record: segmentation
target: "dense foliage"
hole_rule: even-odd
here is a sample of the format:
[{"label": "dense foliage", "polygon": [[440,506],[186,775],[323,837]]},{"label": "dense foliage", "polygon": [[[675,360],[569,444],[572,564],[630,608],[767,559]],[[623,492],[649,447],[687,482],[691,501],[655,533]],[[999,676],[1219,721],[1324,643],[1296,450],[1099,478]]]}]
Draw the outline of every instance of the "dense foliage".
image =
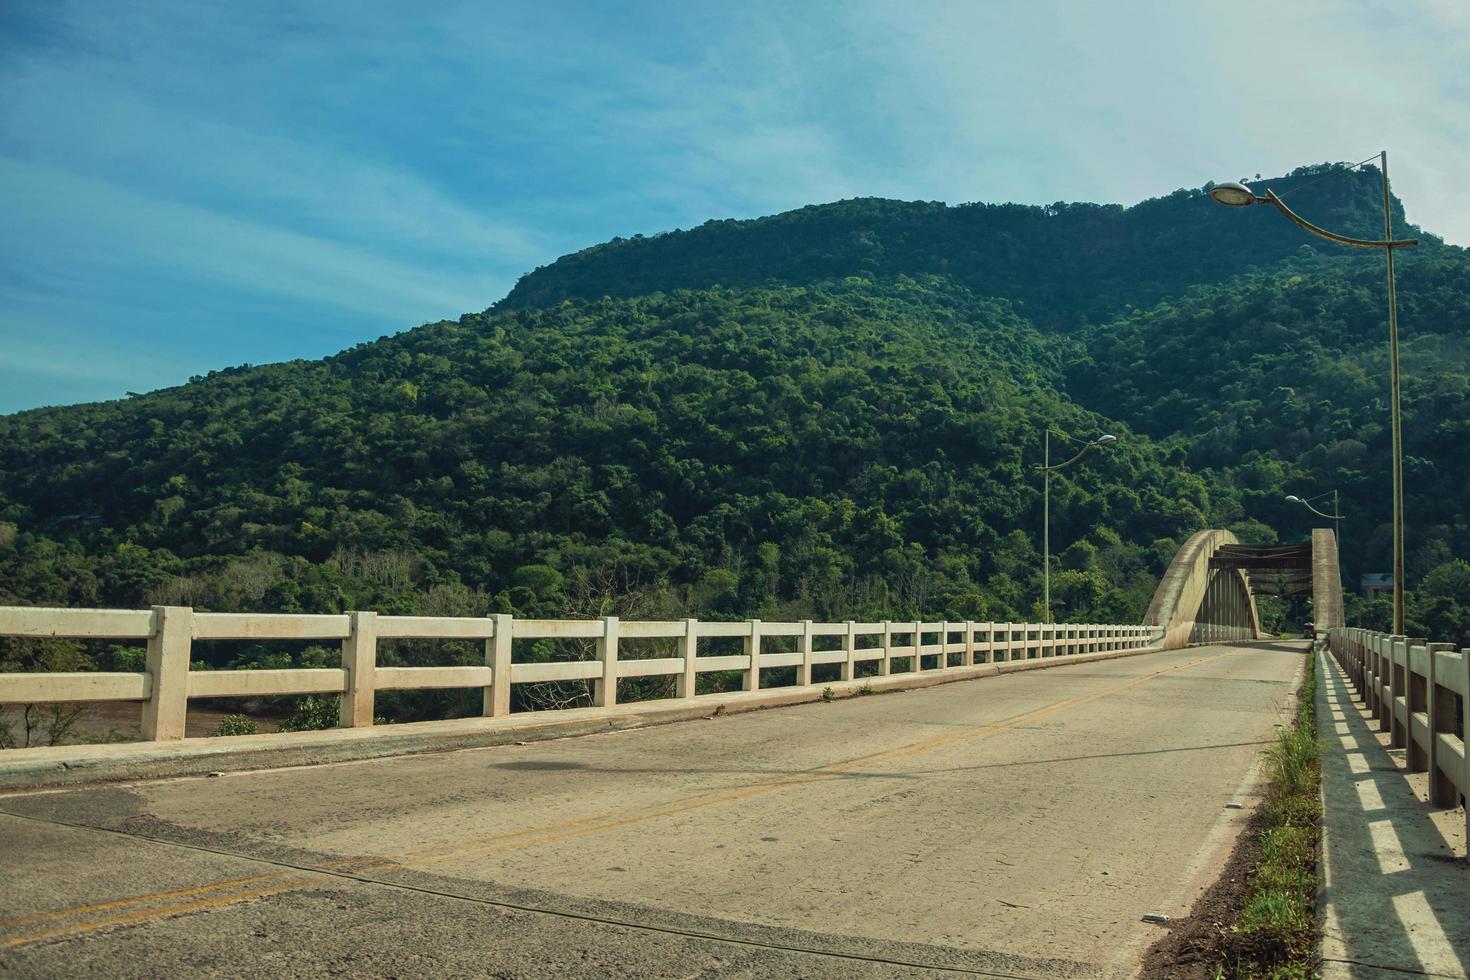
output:
[{"label": "dense foliage", "polygon": [[[834,618],[930,613],[982,619],[1035,616],[1037,589],[1038,460],[1041,421],[1081,434],[1114,427],[1058,395],[1064,353],[999,302],[978,299],[944,280],[854,281],[830,287],[688,292],[461,318],[360,347],[328,360],[222,372],[196,383],[119,403],[26,413],[0,420],[7,521],[22,529],[7,551],[6,598],[81,603],[183,601],[205,608],[561,611],[652,591],[668,612]],[[1201,525],[1212,506],[1206,487],[1144,440],[1125,440],[1116,450],[1054,481],[1054,531],[1067,550],[1056,591],[1063,610],[1101,620],[1136,615],[1175,539]]]},{"label": "dense foliage", "polygon": [[[854,199],[747,221],[717,220],[688,231],[615,240],[564,257],[525,276],[500,306],[504,308],[539,308],[567,299],[594,299],[682,289],[824,283],[855,275],[880,279],[901,275],[948,276],[979,295],[1009,297],[1020,312],[1044,329],[1104,321],[1132,307],[1147,307],[1196,285],[1222,281],[1255,266],[1266,267],[1304,248],[1337,255],[1343,249],[1302,233],[1269,208],[1225,209],[1207,199],[1208,184],[1130,206],[1059,202],[1048,207]],[[1336,166],[1304,167],[1285,177],[1251,181],[1258,193],[1270,188],[1291,199],[1309,217],[1345,234],[1381,237],[1382,221],[1376,171],[1337,172]],[[1399,204],[1394,201],[1396,227],[1410,234]]]},{"label": "dense foliage", "polygon": [[[1136,621],[1181,538],[1204,526],[1230,526],[1248,540],[1300,540],[1314,522],[1282,497],[1342,490],[1349,572],[1387,570],[1383,270],[1375,257],[1322,249],[1267,208],[1230,212],[1186,190],[1131,209],[1076,204],[1045,209],[855,201],[588,249],[529,275],[497,309],[378,340],[324,360],[222,370],[190,384],[122,401],[0,416],[0,603],[139,606],[166,601],[208,609],[643,616],[1034,619],[1040,616],[1041,436],[1044,425],[1077,438],[1116,431],[1120,443],[1052,481],[1053,599],[1058,618]],[[1463,501],[1470,277],[1464,253],[1428,238],[1402,271],[1409,510],[1415,622],[1439,637],[1470,614],[1470,568],[1451,560],[1470,546]],[[1300,188],[1302,210],[1338,230],[1375,235],[1374,176],[1310,168],[1267,185]],[[135,664],[138,651],[16,641],[0,644],[0,668]],[[210,665],[331,661],[332,651],[207,643],[199,654]],[[1353,611],[1370,626],[1383,608],[1365,603]],[[431,657],[408,646],[389,657]]]}]

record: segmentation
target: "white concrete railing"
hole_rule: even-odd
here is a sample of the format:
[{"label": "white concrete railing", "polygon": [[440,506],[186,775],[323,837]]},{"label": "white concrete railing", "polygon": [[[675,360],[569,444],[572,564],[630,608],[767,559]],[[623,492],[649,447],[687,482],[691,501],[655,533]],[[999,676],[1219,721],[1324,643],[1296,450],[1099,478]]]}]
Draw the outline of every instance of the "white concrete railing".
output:
[{"label": "white concrete railing", "polygon": [[1391,748],[1405,748],[1408,771],[1429,773],[1430,805],[1451,808],[1459,805],[1461,795],[1470,795],[1470,779],[1464,733],[1470,730],[1470,648],[1455,651],[1454,645],[1360,629],[1343,627],[1327,631],[1327,645],[1382,732],[1390,732]]},{"label": "white concrete railing", "polygon": [[[80,638],[147,641],[146,671],[122,673],[0,673],[0,703],[142,701],[144,740],[182,739],[188,698],[326,694],[341,695],[341,726],[371,726],[375,691],[438,688],[482,688],[484,716],[510,714],[512,684],[592,680],[594,705],[610,707],[617,703],[617,679],[661,675],[676,677],[676,698],[694,698],[698,673],[741,670],[744,690],[758,690],[761,669],[797,667],[797,685],[811,685],[813,666],[839,663],[841,680],[852,680],[858,663],[877,660],[881,676],[894,672],[893,661],[908,659],[911,672],[924,671],[924,657],[935,657],[932,670],[992,662],[1143,648],[1159,638],[1157,628],[1131,625],[926,622],[829,623],[789,622],[620,621],[617,617],[585,620],[532,620],[501,614],[480,618],[388,616],[371,612],[319,615],[196,612],[188,607],[154,606],[150,611],[0,607],[0,636]],[[205,671],[190,670],[193,640],[333,640],[341,642],[341,667]],[[390,667],[377,665],[377,641],[387,639],[451,639],[484,641],[483,666]],[[512,641],[568,638],[594,639],[597,659],[530,663],[512,662]],[[619,660],[619,639],[677,638],[679,657]],[[700,655],[699,640],[717,637],[741,637],[744,651],[737,655]],[[771,637],[797,637],[795,652],[762,652],[762,640]]]}]

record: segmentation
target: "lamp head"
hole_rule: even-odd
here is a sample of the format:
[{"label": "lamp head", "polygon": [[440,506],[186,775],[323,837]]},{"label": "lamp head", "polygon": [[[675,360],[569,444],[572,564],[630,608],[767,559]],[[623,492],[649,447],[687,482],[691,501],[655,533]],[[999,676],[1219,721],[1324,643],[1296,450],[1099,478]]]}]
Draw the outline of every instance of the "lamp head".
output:
[{"label": "lamp head", "polygon": [[1254,192],[1246,185],[1240,182],[1228,181],[1216,185],[1208,193],[1211,198],[1218,203],[1233,207],[1242,207],[1254,204],[1257,198]]},{"label": "lamp head", "polygon": [[1094,444],[1098,446],[1106,446],[1115,443],[1117,440],[1117,436],[1110,434],[1104,434],[1094,440]]},{"label": "lamp head", "polygon": [[1302,499],[1295,495],[1289,495],[1284,499],[1288,502],[1297,503],[1303,503]]}]

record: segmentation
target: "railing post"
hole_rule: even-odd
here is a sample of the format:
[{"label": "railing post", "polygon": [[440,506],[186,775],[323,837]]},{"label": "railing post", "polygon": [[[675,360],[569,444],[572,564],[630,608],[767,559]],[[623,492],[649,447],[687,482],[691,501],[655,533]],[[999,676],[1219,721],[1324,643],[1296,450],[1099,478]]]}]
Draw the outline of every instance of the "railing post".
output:
[{"label": "railing post", "polygon": [[941,621],[940,624],[941,629],[939,634],[940,652],[938,663],[938,669],[947,669],[949,665],[948,643],[949,631],[950,625],[948,621]]},{"label": "railing post", "polygon": [[678,683],[677,696],[681,698],[694,698],[697,692],[697,674],[696,667],[698,632],[698,619],[691,618],[685,620],[685,632],[681,644],[681,654],[683,658],[683,670]]},{"label": "railing post", "polygon": [[349,635],[342,641],[341,660],[345,675],[345,688],[340,700],[339,723],[340,727],[371,727],[373,723],[375,694],[376,628],[376,611],[354,611],[349,613]]},{"label": "railing post", "polygon": [[913,630],[912,637],[914,653],[912,664],[912,669],[916,674],[922,670],[922,659],[920,652],[922,648],[921,639],[922,634],[921,631],[922,621],[915,621],[913,625]]},{"label": "railing post", "polygon": [[801,639],[801,646],[802,662],[799,669],[798,686],[810,686],[812,682],[812,666],[814,639],[812,619],[802,620],[803,631]]},{"label": "railing post", "polygon": [[972,621],[965,621],[965,634],[963,660],[963,665],[967,667],[973,666],[975,662],[975,646],[974,635],[976,624]]},{"label": "railing post", "polygon": [[1420,692],[1416,699],[1426,715],[1427,745],[1421,748],[1414,742],[1412,721],[1415,704],[1411,700],[1410,709],[1410,747],[1408,755],[1411,769],[1416,762],[1421,763],[1417,768],[1427,771],[1429,776],[1429,793],[1431,805],[1441,805],[1442,792],[1438,785],[1440,775],[1438,765],[1437,736],[1445,719],[1439,704],[1438,687],[1436,681],[1438,652],[1453,650],[1453,643],[1429,643],[1426,649],[1426,671],[1422,686],[1411,676],[1411,698],[1415,692]]},{"label": "railing post", "polygon": [[603,635],[598,638],[597,647],[598,657],[602,664],[602,677],[594,681],[594,706],[610,708],[617,705],[617,675],[619,626],[619,619],[615,615],[601,618],[604,625]]},{"label": "railing post", "polygon": [[892,621],[884,620],[882,624],[883,628],[882,637],[882,655],[880,661],[880,674],[887,677],[891,672],[892,648]]},{"label": "railing post", "polygon": [[501,613],[493,615],[493,636],[485,642],[485,664],[491,668],[491,685],[483,693],[483,715],[493,717],[508,716],[511,711],[513,628],[513,615]]},{"label": "railing post", "polygon": [[1391,741],[1394,724],[1394,675],[1397,662],[1399,648],[1407,638],[1403,636],[1393,636],[1390,641],[1387,655],[1382,665],[1385,669],[1379,679],[1380,695],[1378,718],[1378,731],[1391,732]]},{"label": "railing post", "polygon": [[761,623],[760,619],[752,619],[748,621],[750,626],[750,633],[744,640],[744,647],[746,655],[750,658],[749,668],[744,676],[742,683],[743,689],[747,691],[756,691],[760,690]]},{"label": "railing post", "polygon": [[849,619],[846,623],[846,630],[844,648],[846,659],[842,666],[841,679],[845,681],[853,680],[855,676],[856,648],[856,622]]},{"label": "railing post", "polygon": [[183,739],[185,732],[193,615],[192,607],[154,606],[152,632],[147,643],[146,668],[151,678],[150,695],[143,708],[142,737],[148,741],[169,741]]},{"label": "railing post", "polygon": [[[1461,732],[1465,735],[1463,756],[1464,764],[1459,776],[1459,789],[1461,794],[1470,796],[1470,696],[1459,698],[1462,713],[1461,718]],[[1470,648],[1461,648],[1461,681],[1464,685],[1463,690],[1470,694]],[[1470,840],[1470,806],[1466,806],[1465,811],[1467,840]]]}]

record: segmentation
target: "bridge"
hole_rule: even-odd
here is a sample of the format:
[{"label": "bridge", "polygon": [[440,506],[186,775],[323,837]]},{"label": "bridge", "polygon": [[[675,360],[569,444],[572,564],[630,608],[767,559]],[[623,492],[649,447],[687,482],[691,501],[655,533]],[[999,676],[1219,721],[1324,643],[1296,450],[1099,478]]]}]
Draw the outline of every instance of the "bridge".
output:
[{"label": "bridge", "polygon": [[[1202,531],[1179,549],[1142,624],[663,622],[242,614],[157,610],[0,609],[0,635],[109,637],[148,644],[147,670],[136,674],[0,675],[0,703],[120,699],[139,703],[146,741],[0,753],[0,843],[8,883],[0,900],[0,970],[8,975],[210,973],[275,963],[277,972],[603,976],[1105,976],[1134,974],[1162,928],[1144,917],[1182,917],[1219,874],[1260,793],[1259,758],[1288,716],[1305,645],[1262,639],[1254,595],[1307,590],[1349,678],[1382,688],[1382,704],[1404,703],[1404,738],[1413,733],[1428,690],[1454,692],[1451,662],[1344,629],[1332,536],[1316,534],[1310,549],[1250,549],[1225,531]],[[336,694],[342,725],[332,731],[185,739],[190,698],[265,693]],[[341,667],[291,670],[194,671],[192,644],[234,637],[288,637],[341,643]],[[403,725],[373,725],[376,691],[452,686],[483,691],[483,717]],[[483,642],[484,664],[449,668],[380,665],[379,644],[406,636]],[[570,679],[591,683],[594,705],[557,711],[514,711],[513,686]],[[620,702],[633,678],[668,678],[668,698]],[[1431,770],[1459,774],[1443,710]],[[532,643],[584,651],[580,659],[533,660]],[[1447,665],[1414,696],[1411,664]],[[704,693],[712,676],[740,679],[739,690]],[[1347,697],[1332,688],[1333,715],[1346,718]]]}]

